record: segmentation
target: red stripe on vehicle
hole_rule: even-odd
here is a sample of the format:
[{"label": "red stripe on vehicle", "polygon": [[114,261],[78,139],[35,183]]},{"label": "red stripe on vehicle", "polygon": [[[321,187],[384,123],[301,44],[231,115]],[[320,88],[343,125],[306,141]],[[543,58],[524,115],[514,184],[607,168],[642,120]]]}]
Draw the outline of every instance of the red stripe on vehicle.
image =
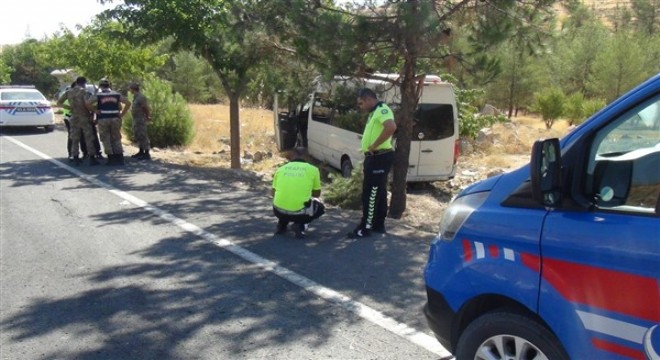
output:
[{"label": "red stripe on vehicle", "polygon": [[473,257],[471,242],[467,240],[463,240],[464,261],[464,262],[468,262],[472,261]]},{"label": "red stripe on vehicle", "polygon": [[617,344],[611,342],[596,338],[592,338],[592,343],[595,347],[605,351],[611,352],[619,355],[638,360],[645,360],[646,356],[642,352],[629,347]]},{"label": "red stripe on vehicle", "polygon": [[499,256],[499,249],[498,247],[494,245],[490,245],[489,248],[489,252],[491,257],[496,258]]},{"label": "red stripe on vehicle", "polygon": [[523,253],[520,255],[522,263],[527,267],[536,272],[540,272],[540,258],[537,256],[529,254]]},{"label": "red stripe on vehicle", "polygon": [[637,318],[647,319],[652,322],[660,322],[660,288],[656,279],[602,268],[553,259],[543,259],[543,278],[561,293],[563,297],[570,301],[628,315]]}]

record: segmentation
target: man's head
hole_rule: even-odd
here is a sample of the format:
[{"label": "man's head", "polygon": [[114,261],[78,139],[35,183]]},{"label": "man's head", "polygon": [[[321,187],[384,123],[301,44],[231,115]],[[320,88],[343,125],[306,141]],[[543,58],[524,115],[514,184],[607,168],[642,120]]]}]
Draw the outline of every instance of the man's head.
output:
[{"label": "man's head", "polygon": [[139,84],[135,83],[131,83],[129,86],[129,90],[134,93],[140,91],[140,87]]},{"label": "man's head", "polygon": [[108,79],[106,78],[104,78],[99,81],[99,87],[103,89],[108,88],[110,87],[110,83]]},{"label": "man's head", "polygon": [[84,88],[87,82],[87,81],[85,77],[79,76],[81,77],[77,77],[76,82],[75,80],[76,85],[80,86],[80,87]]},{"label": "man's head", "polygon": [[307,149],[304,147],[295,147],[288,152],[287,157],[290,160],[306,160],[308,155]]},{"label": "man's head", "polygon": [[368,88],[363,88],[358,91],[357,98],[357,104],[359,108],[363,111],[367,112],[371,110],[378,102],[378,98],[374,91]]}]

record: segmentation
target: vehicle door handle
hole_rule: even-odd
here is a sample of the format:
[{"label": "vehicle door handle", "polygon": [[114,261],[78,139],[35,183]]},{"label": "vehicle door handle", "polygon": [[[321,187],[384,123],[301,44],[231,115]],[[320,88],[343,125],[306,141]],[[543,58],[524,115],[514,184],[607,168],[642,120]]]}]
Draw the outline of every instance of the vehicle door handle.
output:
[{"label": "vehicle door handle", "polygon": [[429,153],[433,152],[433,150],[427,149],[425,150],[420,151],[424,153]]}]

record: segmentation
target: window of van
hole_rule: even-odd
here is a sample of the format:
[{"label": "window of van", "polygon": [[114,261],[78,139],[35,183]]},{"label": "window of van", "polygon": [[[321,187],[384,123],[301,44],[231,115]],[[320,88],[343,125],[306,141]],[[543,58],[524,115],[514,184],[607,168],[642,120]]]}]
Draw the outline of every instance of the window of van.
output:
[{"label": "window of van", "polygon": [[450,137],[454,135],[454,119],[453,108],[451,104],[419,104],[414,115],[413,137],[422,140],[438,140]]},{"label": "window of van", "polygon": [[660,203],[660,147],[660,117],[658,113],[660,106],[660,96],[656,96],[625,113],[616,120],[597,132],[591,146],[587,178],[594,180],[587,183],[587,193],[594,197],[597,208],[617,211],[653,214]]}]

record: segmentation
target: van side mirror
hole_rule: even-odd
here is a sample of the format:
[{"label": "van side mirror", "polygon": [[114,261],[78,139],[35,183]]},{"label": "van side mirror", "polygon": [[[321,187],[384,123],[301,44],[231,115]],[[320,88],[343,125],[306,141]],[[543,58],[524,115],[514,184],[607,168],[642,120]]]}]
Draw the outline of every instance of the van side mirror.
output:
[{"label": "van side mirror", "polygon": [[562,192],[561,185],[561,157],[559,140],[556,137],[551,139],[539,140],[533,144],[530,165],[532,191],[532,195],[535,200],[548,207],[556,207],[561,201],[561,196]]}]

